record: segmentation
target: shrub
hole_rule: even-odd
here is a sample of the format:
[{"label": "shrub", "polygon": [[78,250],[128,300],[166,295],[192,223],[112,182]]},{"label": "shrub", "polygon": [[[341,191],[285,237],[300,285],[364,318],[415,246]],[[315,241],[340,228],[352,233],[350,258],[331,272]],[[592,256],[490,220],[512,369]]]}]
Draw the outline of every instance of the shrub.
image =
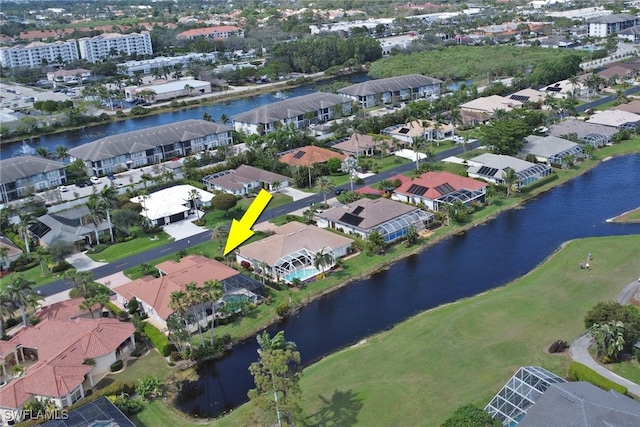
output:
[{"label": "shrub", "polygon": [[120,321],[128,321],[130,320],[130,316],[128,312],[126,311],[120,311],[117,316]]},{"label": "shrub", "polygon": [[121,370],[123,367],[123,361],[121,360],[117,360],[117,361],[110,365],[110,368],[111,372],[115,372]]},{"label": "shrub", "polygon": [[152,325],[147,323],[144,327],[144,332],[147,336],[156,349],[165,357],[170,355],[172,349],[169,341],[165,335],[160,331]]},{"label": "shrub", "polygon": [[88,252],[91,253],[99,253],[103,251],[109,247],[110,245],[111,244],[101,243],[100,243],[91,248]]},{"label": "shrub", "polygon": [[11,328],[19,323],[19,321],[17,318],[11,317],[12,318],[8,318],[5,322],[5,327],[7,328]]},{"label": "shrub", "polygon": [[180,352],[178,351],[172,351],[170,354],[170,360],[174,362],[177,361],[181,360],[182,357]]},{"label": "shrub", "polygon": [[128,310],[129,314],[133,314],[137,312],[138,312],[139,306],[138,300],[134,297],[130,299],[128,303]]},{"label": "shrub", "polygon": [[276,308],[276,312],[278,316],[283,317],[283,318],[288,316],[290,311],[290,305],[286,302],[281,302]]},{"label": "shrub", "polygon": [[562,352],[569,347],[568,343],[565,341],[559,340],[551,344],[551,345],[548,350],[550,353],[558,353]]},{"label": "shrub", "polygon": [[55,265],[51,268],[51,272],[53,273],[57,273],[65,271],[73,267],[72,266],[72,265],[67,262],[68,261],[63,260],[58,263],[60,264]]},{"label": "shrub", "polygon": [[568,379],[572,381],[585,381],[590,383],[607,391],[610,390],[614,390],[622,394],[627,394],[627,388],[617,384],[599,374],[590,368],[577,362],[573,362],[570,366],[568,372]]},{"label": "shrub", "polygon": [[117,316],[118,315],[123,311],[113,303],[111,302],[107,302],[105,306],[105,307]]},{"label": "shrub", "polygon": [[20,265],[19,265],[12,268],[13,271],[15,272],[19,272],[26,271],[39,265],[38,261],[34,261],[28,264]]},{"label": "shrub", "polygon": [[131,115],[136,116],[144,115],[147,114],[147,110],[144,107],[140,106],[133,106],[130,111]]},{"label": "shrub", "polygon": [[250,270],[251,266],[251,265],[248,261],[244,261],[244,260],[240,263],[242,268],[246,270]]}]

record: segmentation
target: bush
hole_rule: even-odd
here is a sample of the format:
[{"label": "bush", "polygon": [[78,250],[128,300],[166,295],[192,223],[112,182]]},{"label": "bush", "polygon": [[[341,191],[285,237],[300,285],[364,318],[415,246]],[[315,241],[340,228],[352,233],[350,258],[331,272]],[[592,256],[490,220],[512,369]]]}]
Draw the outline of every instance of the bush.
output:
[{"label": "bush", "polygon": [[117,360],[117,361],[110,365],[110,368],[111,372],[115,372],[121,370],[123,367],[123,361],[121,360]]},{"label": "bush", "polygon": [[614,390],[622,394],[627,394],[627,388],[617,384],[599,374],[590,368],[577,362],[573,362],[570,366],[568,372],[568,379],[572,381],[585,381],[590,383],[607,391]]},{"label": "bush", "polygon": [[63,272],[71,268],[73,268],[73,266],[63,259],[62,261],[52,267],[51,270],[52,273],[58,273]]},{"label": "bush", "polygon": [[107,302],[105,306],[105,307],[117,316],[118,315],[123,311],[113,303],[111,302]]},{"label": "bush", "polygon": [[130,316],[128,312],[126,311],[120,311],[117,316],[119,320],[124,322],[130,320]]},{"label": "bush", "polygon": [[281,302],[276,308],[276,312],[278,316],[283,317],[283,318],[288,316],[291,308],[289,304],[286,302]]},{"label": "bush", "polygon": [[100,243],[91,248],[88,252],[93,254],[102,252],[103,251],[109,247],[110,247],[110,244],[104,243]]},{"label": "bush", "polygon": [[39,264],[37,260],[28,264],[20,265],[14,267],[11,269],[15,272],[21,272],[26,271],[37,266]]},{"label": "bush", "polygon": [[139,304],[137,298],[134,297],[130,299],[128,303],[128,313],[131,314],[138,312],[139,308]]},{"label": "bush", "polygon": [[549,353],[558,353],[562,352],[569,347],[568,343],[565,341],[559,340],[555,342],[548,348]]},{"label": "bush", "polygon": [[151,324],[147,323],[144,327],[144,332],[156,349],[165,357],[169,356],[172,350],[171,345],[169,341],[165,335]]},{"label": "bush", "polygon": [[11,328],[19,323],[19,321],[17,318],[13,317],[9,318],[5,321],[5,327],[7,328]]}]

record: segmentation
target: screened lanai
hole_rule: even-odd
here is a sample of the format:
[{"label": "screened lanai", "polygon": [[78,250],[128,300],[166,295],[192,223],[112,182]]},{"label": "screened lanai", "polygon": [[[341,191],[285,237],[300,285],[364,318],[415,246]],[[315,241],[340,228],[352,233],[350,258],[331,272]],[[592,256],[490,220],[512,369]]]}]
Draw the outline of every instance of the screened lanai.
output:
[{"label": "screened lanai", "polygon": [[475,190],[459,189],[443,196],[435,200],[434,206],[436,210],[440,210],[442,204],[453,204],[458,201],[466,205],[472,202],[476,201],[480,202],[484,202],[485,192],[481,190]]},{"label": "screened lanai", "polygon": [[551,164],[562,165],[563,163],[563,158],[566,156],[572,156],[575,158],[580,158],[584,157],[584,152],[581,146],[579,145],[573,147],[555,154],[547,159]]},{"label": "screened lanai", "polygon": [[426,224],[433,221],[434,215],[419,209],[416,209],[384,223],[374,228],[373,230],[377,231],[384,237],[384,241],[388,243],[406,236],[408,226],[415,226],[417,230],[423,230]]},{"label": "screened lanai", "polygon": [[[314,263],[316,254],[304,248],[301,249],[281,257],[273,266],[273,270],[277,276],[283,278],[285,281],[290,282],[296,278],[303,280],[321,272],[315,268]],[[334,251],[330,248],[323,248],[324,253],[330,254],[331,259],[335,260],[336,257]],[[326,269],[331,266],[325,266]]]},{"label": "screened lanai", "polygon": [[605,135],[593,133],[584,136],[582,139],[585,143],[593,146],[597,148],[598,147],[605,145],[609,142],[609,138]]},{"label": "screened lanai", "polygon": [[550,166],[545,164],[536,164],[524,170],[517,172],[517,177],[518,175],[520,185],[525,186],[534,182],[543,177],[551,175],[552,170]]},{"label": "screened lanai", "polygon": [[504,426],[513,427],[517,425],[527,411],[550,386],[555,383],[562,383],[566,382],[564,379],[540,367],[532,366],[520,368],[514,376],[509,380],[484,409],[488,413],[494,418],[499,420]]}]

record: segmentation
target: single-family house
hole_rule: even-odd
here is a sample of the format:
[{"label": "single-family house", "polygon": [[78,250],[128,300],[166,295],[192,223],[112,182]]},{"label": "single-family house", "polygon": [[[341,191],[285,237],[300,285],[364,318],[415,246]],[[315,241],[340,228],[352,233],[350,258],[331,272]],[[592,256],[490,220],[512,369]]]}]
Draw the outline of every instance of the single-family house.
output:
[{"label": "single-family house", "polygon": [[616,83],[620,83],[625,80],[634,80],[637,76],[640,69],[640,64],[628,63],[615,63],[602,70],[597,73],[597,75],[607,80],[615,78]]},{"label": "single-family house", "polygon": [[103,175],[154,164],[206,150],[210,150],[218,147],[232,144],[232,129],[224,125],[204,120],[197,120],[193,119],[109,136],[70,149],[69,154],[71,161],[78,159],[84,160],[88,176]]},{"label": "single-family house", "polygon": [[232,117],[233,126],[236,131],[248,134],[263,134],[276,131],[278,128],[292,126],[296,129],[306,128],[311,124],[326,122],[351,112],[351,99],[344,95],[321,92],[317,92],[306,95],[299,96],[268,104],[236,115]]},{"label": "single-family house", "polygon": [[246,195],[253,191],[257,191],[263,188],[269,191],[276,191],[289,186],[289,177],[247,165],[241,165],[237,169],[233,169],[215,173],[207,176],[201,179],[209,191],[222,191],[231,194],[242,196]]},{"label": "single-family house", "polygon": [[363,198],[342,206],[332,208],[317,214],[317,225],[321,228],[332,228],[349,234],[352,233],[365,239],[373,231],[379,232],[388,244],[404,237],[409,227],[413,226],[419,231],[434,220],[434,215],[419,208],[384,198],[374,199]]},{"label": "single-family house", "polygon": [[620,110],[606,110],[602,111],[598,111],[585,121],[588,123],[598,124],[611,127],[618,129],[627,129],[633,131],[637,129],[640,124],[640,115]]},{"label": "single-family house", "polygon": [[42,157],[26,155],[13,157],[0,160],[0,202],[7,202],[19,199],[30,193],[42,191],[49,189],[55,188],[67,182],[65,167],[64,163],[59,161],[48,159]]},{"label": "single-family house", "polygon": [[[561,138],[554,136],[541,136],[531,135],[526,138],[526,143],[519,153],[520,157],[525,157],[529,154],[535,156],[537,162],[545,163],[549,165],[564,166],[569,162],[571,163],[576,160],[584,158],[585,154],[580,144]],[[569,155],[573,160],[568,160]]]},{"label": "single-family house", "polygon": [[[232,295],[236,298],[245,298],[250,301],[257,302],[260,297],[265,295],[264,287],[261,283],[218,261],[197,255],[190,255],[178,261],[170,260],[156,265],[161,277],[146,276],[121,285],[113,289],[116,293],[118,302],[125,307],[132,298],[137,299],[141,312],[146,313],[151,321],[162,330],[166,330],[166,321],[174,311],[170,306],[172,292],[184,291],[187,284],[194,282],[200,287],[204,286],[207,281],[215,280],[221,283],[223,294],[222,301],[212,301],[211,304],[200,305],[188,308],[188,312],[192,314],[204,314],[200,317],[202,322],[207,322],[213,319],[215,308],[224,305],[225,297]],[[195,332],[197,324],[191,322],[190,330]]]},{"label": "single-family house", "polygon": [[294,167],[302,166],[309,167],[316,163],[325,163],[332,158],[337,158],[342,161],[347,157],[345,155],[332,150],[316,146],[306,146],[292,150],[280,156],[279,161]]},{"label": "single-family house", "polygon": [[438,96],[441,92],[442,80],[417,74],[371,80],[342,88],[338,90],[338,94],[343,94],[358,102],[363,109],[377,105],[428,98],[434,96]]},{"label": "single-family house", "polygon": [[424,204],[429,210],[439,211],[443,204],[452,204],[458,201],[466,205],[473,203],[485,203],[487,182],[485,182],[444,171],[442,172],[427,172],[409,181],[405,182],[395,189],[392,195],[392,199],[398,201],[416,204]]},{"label": "single-family house", "polygon": [[[283,280],[290,283],[296,278],[304,281],[312,278],[332,268],[338,259],[349,254],[353,240],[339,234],[313,226],[294,221],[275,228],[275,234],[255,242],[240,247],[236,252],[236,259],[238,263],[246,262],[252,265],[255,271],[278,280]],[[326,264],[319,264],[316,269],[315,261],[318,253],[329,253],[331,261]]]},{"label": "single-family house", "polygon": [[588,96],[590,91],[589,86],[585,82],[588,75],[583,75],[578,77],[578,82],[573,83],[567,79],[552,84],[541,90],[544,92],[558,98],[564,98],[572,95],[578,98]]},{"label": "single-family house", "polygon": [[611,142],[612,138],[620,131],[613,127],[605,126],[600,124],[588,123],[581,120],[571,118],[549,126],[548,134],[566,139],[574,138],[592,146],[597,147],[605,145]]},{"label": "single-family house", "polygon": [[521,108],[523,103],[517,100],[497,95],[492,95],[485,97],[480,97],[462,104],[460,106],[461,112],[466,111],[486,114],[492,117],[498,110],[506,111],[510,111],[514,109]]},{"label": "single-family house", "polygon": [[85,404],[75,409],[68,411],[64,417],[61,416],[56,419],[49,420],[39,425],[42,427],[78,427],[83,426],[98,427],[102,426],[109,427],[135,427],[135,425],[117,406],[112,403],[107,396],[102,396],[95,400]]},{"label": "single-family house", "polygon": [[627,103],[624,103],[611,107],[611,110],[620,111],[625,111],[631,113],[640,115],[640,100],[633,100]]},{"label": "single-family house", "polygon": [[436,122],[425,120],[415,120],[408,123],[394,125],[386,128],[381,131],[382,135],[389,136],[406,144],[412,145],[414,138],[428,140],[440,140],[454,137],[454,126],[450,124]]},{"label": "single-family house", "polygon": [[[0,381],[3,385],[0,389],[0,417],[5,425],[16,421],[11,419],[26,403],[35,399],[51,399],[57,408],[66,408],[84,397],[110,369],[111,364],[122,358],[135,347],[134,324],[111,318],[88,319],[79,317],[74,319],[44,319],[36,325],[21,329],[8,341],[0,341]],[[19,370],[12,367],[21,366]]]},{"label": "single-family house", "polygon": [[540,91],[535,89],[530,88],[526,88],[507,96],[509,97],[507,98],[524,103],[534,103],[543,102],[546,96],[546,93]]},{"label": "single-family house", "polygon": [[471,159],[469,162],[470,166],[467,171],[469,177],[482,179],[497,184],[505,184],[504,179],[507,169],[513,169],[518,178],[517,187],[522,187],[532,183],[551,174],[552,170],[551,166],[544,164],[537,164],[509,156],[490,153],[485,153]]},{"label": "single-family house", "polygon": [[47,80],[51,82],[58,82],[75,84],[79,84],[84,81],[88,79],[91,75],[91,71],[83,68],[78,68],[69,70],[62,69],[47,73]]},{"label": "single-family house", "polygon": [[38,240],[39,244],[45,247],[56,241],[60,240],[69,243],[74,244],[78,250],[84,249],[85,245],[94,245],[99,243],[105,239],[109,239],[109,223],[104,219],[99,222],[95,223],[89,218],[89,209],[84,203],[75,207],[53,213],[49,213],[39,217],[36,220],[29,228],[30,233],[33,238]]},{"label": "single-family house", "polygon": [[4,270],[8,269],[11,263],[16,260],[19,256],[23,254],[23,250],[17,246],[10,240],[4,236],[0,234],[0,248],[7,248],[2,251],[6,250],[6,255],[0,258],[0,270]]},{"label": "single-family house", "polygon": [[349,137],[337,143],[332,145],[332,148],[338,150],[347,156],[357,157],[364,156],[373,156],[376,150],[383,150],[390,145],[388,139],[384,138],[377,138],[373,136],[365,134],[352,133]]},{"label": "single-family house", "polygon": [[190,185],[177,185],[143,196],[137,196],[130,199],[132,203],[139,203],[143,208],[140,214],[148,220],[153,226],[160,226],[170,224],[184,219],[188,217],[190,212],[197,210],[202,206],[210,206],[214,196],[213,194]]}]

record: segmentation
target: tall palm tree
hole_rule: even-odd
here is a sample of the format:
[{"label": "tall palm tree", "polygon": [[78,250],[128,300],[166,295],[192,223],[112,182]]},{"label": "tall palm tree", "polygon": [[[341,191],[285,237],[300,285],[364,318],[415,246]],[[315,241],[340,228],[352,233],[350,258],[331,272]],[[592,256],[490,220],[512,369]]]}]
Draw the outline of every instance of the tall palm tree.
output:
[{"label": "tall palm tree", "polygon": [[53,153],[46,147],[38,147],[36,148],[36,152],[40,157],[47,158],[51,158],[53,157]]},{"label": "tall palm tree", "polygon": [[213,331],[215,324],[215,303],[221,298],[223,294],[223,290],[221,282],[214,280],[209,280],[204,282],[203,291],[209,300],[212,313],[212,318],[210,336],[210,343],[213,347],[214,341],[214,335]]},{"label": "tall palm tree", "polygon": [[201,317],[202,313],[202,306],[206,299],[203,289],[197,286],[196,282],[191,282],[185,285],[186,301],[187,307],[190,308],[198,306],[196,310],[194,315],[197,325],[201,343],[202,348],[205,345],[202,333]]},{"label": "tall palm tree", "polygon": [[577,76],[572,76],[568,78],[568,81],[572,88],[571,96],[573,97],[577,97],[576,89],[580,86],[579,81]]},{"label": "tall palm tree", "polygon": [[9,293],[4,290],[0,292],[0,339],[6,336],[6,332],[4,328],[4,322],[5,318],[11,317],[13,314],[13,301]]},{"label": "tall palm tree", "polygon": [[196,212],[198,221],[200,218],[199,213],[200,213],[199,209],[197,205],[197,200],[200,199],[200,194],[198,190],[194,188],[189,191],[188,196],[188,201],[189,199],[191,205]]},{"label": "tall palm tree", "polygon": [[322,272],[326,271],[334,262],[334,256],[328,251],[324,251],[328,248],[323,248],[315,254],[314,259],[314,267],[318,270]]},{"label": "tall palm tree", "polygon": [[39,301],[44,301],[45,299],[42,295],[37,292],[32,292],[27,295],[27,304],[33,308],[33,313],[35,314],[39,305]]},{"label": "tall palm tree", "polygon": [[25,247],[28,254],[30,252],[29,237],[29,230],[30,226],[36,222],[31,212],[23,212],[19,214],[19,221],[17,226],[18,228],[18,234],[24,239]]},{"label": "tall palm tree", "polygon": [[218,242],[219,248],[222,250],[229,234],[229,229],[227,224],[221,223],[217,223],[212,230],[212,235],[211,239]]},{"label": "tall palm tree", "polygon": [[70,269],[64,272],[64,278],[69,278],[73,286],[81,291],[83,295],[87,295],[88,293],[89,284],[93,282],[93,272],[89,270],[85,271],[79,271],[75,269]]},{"label": "tall palm tree", "polygon": [[519,180],[517,174],[514,169],[510,168],[506,168],[503,172],[503,180],[506,186],[506,197],[510,197],[512,190]]},{"label": "tall palm tree", "polygon": [[118,194],[115,187],[109,186],[105,186],[98,194],[99,203],[105,211],[108,224],[109,228],[111,243],[115,242],[114,241],[113,225],[112,224],[110,215],[110,211],[114,206],[117,199]]},{"label": "tall palm tree", "polygon": [[68,152],[70,150],[66,147],[61,145],[57,145],[54,149],[54,154],[55,158],[64,161],[64,159],[68,156]]},{"label": "tall palm tree", "polygon": [[17,275],[15,274],[11,276],[10,283],[7,287],[6,291],[14,303],[19,306],[24,326],[27,327],[27,320],[25,308],[29,302],[27,298],[29,294],[34,292],[32,286],[34,282],[28,280],[21,274]]},{"label": "tall palm tree", "polygon": [[355,191],[354,190],[353,183],[353,179],[356,174],[361,170],[358,163],[358,159],[353,157],[348,157],[341,163],[341,171],[349,175],[351,192]]},{"label": "tall palm tree", "polygon": [[187,296],[186,292],[181,290],[172,292],[170,297],[169,308],[184,322],[186,330],[188,330],[188,321],[186,317],[186,312],[189,307],[187,305]]},{"label": "tall palm tree", "polygon": [[100,244],[98,229],[98,225],[101,223],[104,218],[104,214],[103,207],[97,195],[92,193],[85,205],[88,207],[89,211],[83,219],[94,224],[94,231],[97,244]]},{"label": "tall palm tree", "polygon": [[220,117],[220,122],[225,125],[229,122],[229,118],[224,112]]},{"label": "tall palm tree", "polygon": [[330,177],[326,176],[321,176],[316,180],[316,184],[315,188],[317,192],[323,194],[324,202],[324,207],[327,207],[327,194],[331,194],[335,189],[335,185]]}]

